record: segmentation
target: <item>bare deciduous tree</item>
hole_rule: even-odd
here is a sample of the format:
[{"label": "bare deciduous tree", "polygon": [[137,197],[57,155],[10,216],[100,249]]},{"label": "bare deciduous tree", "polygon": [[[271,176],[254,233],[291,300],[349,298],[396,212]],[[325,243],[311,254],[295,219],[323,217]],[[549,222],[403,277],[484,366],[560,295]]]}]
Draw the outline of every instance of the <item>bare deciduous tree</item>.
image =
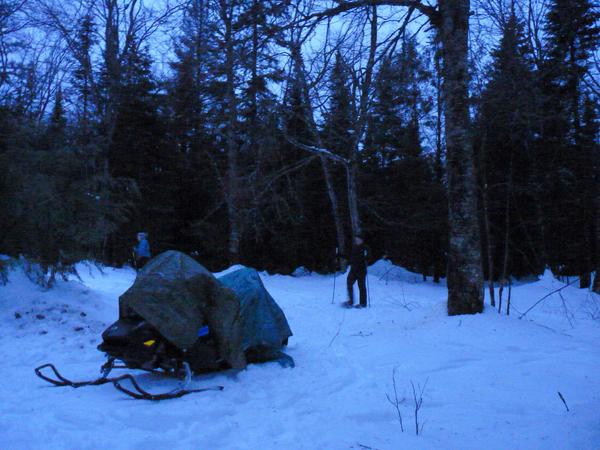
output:
[{"label": "bare deciduous tree", "polygon": [[381,5],[405,7],[419,11],[427,17],[438,33],[441,44],[443,64],[443,93],[448,170],[449,232],[448,274],[448,311],[450,315],[481,312],[483,308],[483,280],[478,215],[476,183],[474,169],[474,155],[469,112],[468,71],[468,47],[470,0],[439,0],[436,7],[415,0],[355,0],[353,1],[338,1],[313,12],[304,19],[308,21],[320,20],[366,7],[374,8]]}]

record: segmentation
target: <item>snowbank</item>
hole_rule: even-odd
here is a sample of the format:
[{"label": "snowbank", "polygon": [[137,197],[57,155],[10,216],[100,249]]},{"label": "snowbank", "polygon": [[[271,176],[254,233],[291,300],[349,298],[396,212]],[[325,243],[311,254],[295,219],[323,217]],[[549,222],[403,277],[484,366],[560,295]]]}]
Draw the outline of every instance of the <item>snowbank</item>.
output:
[{"label": "snowbank", "polygon": [[[380,281],[388,282],[391,281],[397,281],[407,283],[424,283],[423,275],[412,272],[402,267],[394,265],[391,261],[382,259],[376,262],[368,268],[369,273]],[[430,276],[428,280],[432,280]]]}]

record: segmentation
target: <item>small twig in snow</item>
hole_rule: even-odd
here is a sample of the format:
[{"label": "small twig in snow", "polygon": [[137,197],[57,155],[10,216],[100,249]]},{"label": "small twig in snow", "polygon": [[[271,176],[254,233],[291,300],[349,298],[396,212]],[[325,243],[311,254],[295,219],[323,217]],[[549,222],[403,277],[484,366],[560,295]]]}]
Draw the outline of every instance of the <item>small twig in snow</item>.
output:
[{"label": "small twig in snow", "polygon": [[559,291],[559,296],[560,296],[564,313],[572,329],[573,327],[574,329],[573,319],[573,315],[569,310],[567,306],[566,301],[563,295]]},{"label": "small twig in snow", "polygon": [[331,347],[336,338],[338,337],[341,331],[341,329],[345,319],[345,310],[344,313],[342,317],[342,320],[339,322],[337,331],[333,337],[332,338],[328,346],[329,347]]},{"label": "small twig in snow", "polygon": [[387,286],[389,279],[388,275],[395,266],[392,265],[391,267],[384,272],[384,274],[379,277],[379,281],[383,280],[385,277],[385,282]]},{"label": "small twig in snow", "polygon": [[420,426],[419,425],[418,413],[422,406],[423,400],[423,395],[425,391],[428,382],[427,378],[423,386],[418,385],[418,394],[414,384],[411,379],[411,384],[413,392],[413,398],[415,406],[415,427],[416,435],[422,434],[424,423]]},{"label": "small twig in snow", "polygon": [[387,400],[391,405],[395,407],[398,417],[402,433],[404,432],[403,421],[400,409],[400,404],[404,402],[404,398],[400,400],[398,397],[396,382],[396,367],[393,370],[393,377],[392,375],[394,393],[394,397],[393,401],[387,393],[386,394]]},{"label": "small twig in snow", "polygon": [[561,393],[562,392],[558,391],[558,395],[565,406],[567,411],[569,412],[570,411],[565,399]]},{"label": "small twig in snow", "polygon": [[592,291],[588,291],[586,302],[584,306],[586,312],[592,320],[596,320],[600,319],[600,295]]}]

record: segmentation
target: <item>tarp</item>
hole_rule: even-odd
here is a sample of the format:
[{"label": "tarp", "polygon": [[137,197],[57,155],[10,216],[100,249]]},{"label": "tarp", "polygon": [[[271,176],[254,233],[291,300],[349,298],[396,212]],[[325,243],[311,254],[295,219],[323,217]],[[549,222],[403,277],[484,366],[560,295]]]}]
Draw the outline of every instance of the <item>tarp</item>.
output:
[{"label": "tarp", "polygon": [[150,275],[163,278],[167,280],[182,279],[189,279],[196,275],[201,274],[209,276],[213,276],[208,270],[192,258],[181,252],[171,250],[164,252],[149,260],[142,270],[138,274],[138,279]]},{"label": "tarp", "polygon": [[168,251],[153,258],[138,275],[133,286],[119,298],[121,319],[136,313],[153,326],[166,339],[181,350],[190,349],[198,339],[198,332],[206,324],[215,336],[220,355],[234,368],[242,368],[246,366],[245,351],[257,347],[280,348],[292,334],[283,313],[263,286],[258,273],[251,269],[241,269],[217,280],[207,269],[185,254],[174,251]]},{"label": "tarp", "polygon": [[248,268],[243,268],[223,276],[217,280],[235,293],[241,305],[241,320],[244,351],[254,347],[270,347],[277,348],[281,347],[282,342],[287,340],[292,334],[291,330],[283,312],[265,288],[256,270]]}]

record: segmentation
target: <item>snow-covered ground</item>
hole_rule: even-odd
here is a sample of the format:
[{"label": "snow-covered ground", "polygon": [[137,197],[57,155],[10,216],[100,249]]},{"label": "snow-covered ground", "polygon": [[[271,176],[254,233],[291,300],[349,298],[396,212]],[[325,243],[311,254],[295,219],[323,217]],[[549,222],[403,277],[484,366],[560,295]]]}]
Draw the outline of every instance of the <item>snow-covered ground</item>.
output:
[{"label": "snow-covered ground", "polygon": [[[512,316],[499,315],[488,307],[483,315],[446,317],[446,286],[422,281],[421,277],[381,261],[370,269],[369,284],[373,307],[366,310],[348,310],[338,307],[344,299],[344,277],[338,275],[334,306],[332,302],[333,276],[310,275],[297,277],[261,275],[266,287],[283,309],[294,333],[287,352],[297,361],[293,370],[274,363],[249,366],[246,371],[194,377],[194,386],[224,385],[226,390],[189,395],[180,399],[155,403],[130,399],[109,385],[76,389],[52,387],[35,376],[32,368],[51,361],[72,380],[96,377],[105,357],[96,349],[103,329],[117,318],[117,297],[132,284],[135,274],[131,269],[98,269],[80,266],[82,281],[60,282],[54,289],[44,292],[17,270],[10,275],[11,282],[0,289],[0,450],[42,449],[487,449],[600,449],[600,301],[587,291],[569,287],[550,297],[520,321],[517,316],[541,297],[562,285],[548,273],[540,281],[520,284],[514,287]],[[415,436],[414,405],[411,383],[425,387],[419,421],[423,428],[421,436]],[[150,390],[163,391],[176,382],[139,372],[141,384]],[[392,375],[394,371],[405,432],[401,433],[397,412],[385,396],[394,397]],[[570,410],[559,399],[560,390]]]}]

